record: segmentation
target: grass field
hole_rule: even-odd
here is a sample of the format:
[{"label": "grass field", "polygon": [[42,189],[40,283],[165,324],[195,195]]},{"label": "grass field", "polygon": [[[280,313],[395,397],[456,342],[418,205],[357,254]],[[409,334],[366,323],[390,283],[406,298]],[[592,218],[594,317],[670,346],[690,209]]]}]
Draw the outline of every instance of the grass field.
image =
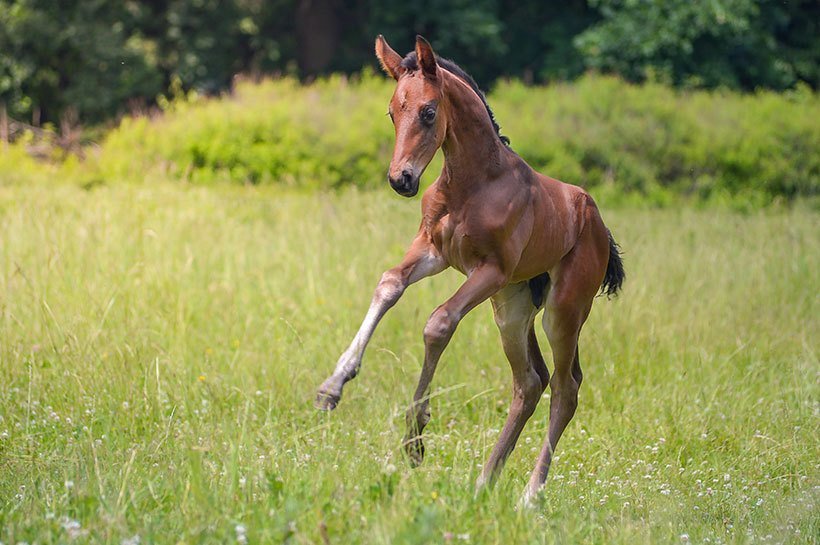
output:
[{"label": "grass field", "polygon": [[506,416],[511,381],[488,304],[464,319],[436,375],[425,464],[412,471],[402,458],[403,413],[413,391],[422,356],[421,330],[430,311],[459,285],[459,274],[447,272],[410,289],[377,330],[359,378],[348,386],[339,409],[328,415],[312,409],[313,393],[357,328],[381,272],[400,258],[418,223],[418,201],[405,201],[390,193],[281,194],[274,188],[189,187],[149,181],[142,185],[101,186],[88,191],[68,186],[0,186],[0,542],[5,543],[458,543],[817,543],[820,535],[820,318],[820,223],[816,212],[771,210],[742,216],[727,211],[604,209],[604,217],[624,249],[628,280],[618,300],[598,299],[580,341],[584,378],[578,413],[564,436],[541,504],[532,512],[515,509],[546,431],[547,402],[541,403],[493,492],[474,499],[473,484]]}]

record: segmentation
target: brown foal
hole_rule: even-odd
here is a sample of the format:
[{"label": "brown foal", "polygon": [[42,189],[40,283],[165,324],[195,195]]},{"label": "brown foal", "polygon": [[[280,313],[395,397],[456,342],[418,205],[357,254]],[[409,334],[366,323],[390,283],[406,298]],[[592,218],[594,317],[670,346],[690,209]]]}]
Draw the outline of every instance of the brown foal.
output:
[{"label": "brown foal", "polygon": [[[468,277],[455,294],[433,312],[424,329],[425,356],[418,385],[406,418],[407,431],[403,444],[413,466],[421,463],[424,453],[421,432],[430,419],[428,392],[438,361],[462,318],[482,302],[490,298],[505,353],[512,368],[513,396],[508,418],[478,480],[479,488],[491,482],[498,474],[547,386],[551,388],[549,430],[525,493],[527,502],[542,488],[559,438],[575,412],[582,375],[578,355],[579,333],[599,289],[610,296],[618,291],[625,276],[618,250],[592,198],[584,190],[537,173],[508,146],[475,82],[453,62],[437,57],[427,41],[417,36],[415,51],[401,58],[380,35],[376,41],[376,54],[384,70],[398,82],[389,107],[397,136],[387,178],[399,195],[410,197],[418,193],[420,177],[440,146],[444,150],[444,168],[436,181],[423,193],[421,227],[401,263],[383,274],[359,331],[338,362],[333,374],[321,385],[316,401],[317,408],[331,411],[339,402],[344,384],[357,375],[366,346],[382,316],[395,304],[409,285],[453,266]],[[535,338],[534,321],[539,310],[545,309],[542,323],[553,352],[554,371],[551,378]]]}]

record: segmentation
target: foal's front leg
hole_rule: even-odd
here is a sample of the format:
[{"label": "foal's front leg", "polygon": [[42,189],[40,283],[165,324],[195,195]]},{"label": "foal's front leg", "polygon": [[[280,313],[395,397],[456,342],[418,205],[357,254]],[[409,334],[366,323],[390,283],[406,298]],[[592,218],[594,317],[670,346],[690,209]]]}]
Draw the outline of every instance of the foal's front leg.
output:
[{"label": "foal's front leg", "polygon": [[549,374],[539,348],[533,327],[533,321],[538,309],[533,303],[530,288],[526,282],[509,285],[492,297],[495,320],[500,332],[504,352],[511,366],[513,382],[513,396],[507,420],[476,484],[476,488],[480,489],[492,483],[500,472],[507,458],[513,450],[526,423],[533,413],[541,396],[549,381]]},{"label": "foal's front leg", "polygon": [[377,325],[386,312],[397,302],[407,287],[421,279],[442,272],[447,266],[445,261],[424,234],[420,233],[411,245],[401,263],[384,273],[373,295],[369,309],[354,339],[339,359],[332,375],[320,386],[315,403],[316,408],[323,410],[333,410],[340,400],[344,384],[355,377],[358,373],[365,349]]},{"label": "foal's front leg", "polygon": [[414,395],[413,402],[406,415],[407,430],[404,440],[404,446],[413,466],[419,465],[423,461],[424,449],[421,433],[430,419],[428,391],[440,357],[452,337],[459,322],[469,311],[501,289],[507,283],[508,277],[494,264],[485,264],[473,271],[465,282],[453,296],[435,310],[430,317],[424,329],[425,357],[417,388]]}]

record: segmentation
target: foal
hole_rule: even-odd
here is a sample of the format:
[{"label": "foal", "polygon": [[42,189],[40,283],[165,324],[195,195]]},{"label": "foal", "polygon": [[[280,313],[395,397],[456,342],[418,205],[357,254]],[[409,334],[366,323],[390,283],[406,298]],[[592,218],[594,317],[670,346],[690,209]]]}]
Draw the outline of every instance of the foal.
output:
[{"label": "foal", "polygon": [[[489,484],[498,474],[547,386],[551,388],[549,430],[525,493],[525,500],[530,500],[544,484],[556,444],[575,411],[582,375],[578,355],[579,333],[599,289],[610,296],[618,292],[625,276],[616,243],[604,224],[594,201],[583,189],[538,174],[510,149],[474,80],[452,62],[437,57],[427,41],[417,36],[415,51],[401,58],[380,35],[376,41],[376,54],[384,70],[398,82],[388,110],[396,131],[396,142],[388,173],[389,184],[401,196],[412,197],[418,192],[420,177],[440,146],[444,152],[444,168],[436,181],[423,193],[421,226],[401,263],[383,274],[359,331],[336,365],[335,371],[319,388],[315,406],[331,411],[340,400],[343,385],[357,375],[366,346],[382,316],[396,303],[409,285],[453,266],[468,277],[455,294],[432,313],[424,329],[425,358],[417,388],[406,417],[407,431],[403,444],[413,466],[422,462],[424,451],[421,432],[430,419],[428,392],[438,361],[462,318],[483,301],[490,298],[505,353],[513,372],[513,399],[505,425],[476,485]],[[551,380],[535,336],[534,318],[544,308],[543,326],[552,349],[554,370]]]}]

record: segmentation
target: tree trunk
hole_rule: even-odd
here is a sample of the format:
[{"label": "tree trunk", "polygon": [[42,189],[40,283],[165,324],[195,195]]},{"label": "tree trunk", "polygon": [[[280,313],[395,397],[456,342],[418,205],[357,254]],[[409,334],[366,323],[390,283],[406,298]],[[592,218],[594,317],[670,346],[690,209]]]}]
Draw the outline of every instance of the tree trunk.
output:
[{"label": "tree trunk", "polygon": [[334,0],[299,0],[296,13],[297,53],[297,60],[301,76],[309,78],[317,75],[327,70],[330,66],[336,53],[339,40],[339,9]]}]

